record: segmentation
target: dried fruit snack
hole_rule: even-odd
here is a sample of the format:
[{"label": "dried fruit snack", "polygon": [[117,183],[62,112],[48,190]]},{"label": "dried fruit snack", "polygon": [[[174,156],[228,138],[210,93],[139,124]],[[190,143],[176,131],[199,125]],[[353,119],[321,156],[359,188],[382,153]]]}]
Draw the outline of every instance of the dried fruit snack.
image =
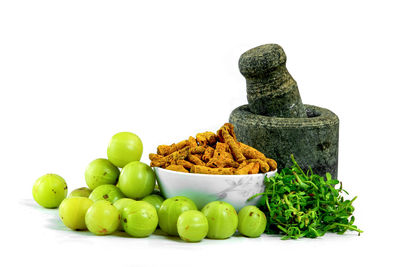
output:
[{"label": "dried fruit snack", "polygon": [[151,167],[159,167],[179,172],[208,174],[231,175],[235,174],[240,175],[263,173],[277,169],[277,164],[275,160],[268,158],[262,153],[256,149],[247,145],[237,141],[233,124],[226,123],[215,133],[207,131],[207,132],[197,134],[195,139],[192,135],[186,140],[168,145],[161,145],[157,147],[157,154],[150,153],[149,158],[151,161]]}]

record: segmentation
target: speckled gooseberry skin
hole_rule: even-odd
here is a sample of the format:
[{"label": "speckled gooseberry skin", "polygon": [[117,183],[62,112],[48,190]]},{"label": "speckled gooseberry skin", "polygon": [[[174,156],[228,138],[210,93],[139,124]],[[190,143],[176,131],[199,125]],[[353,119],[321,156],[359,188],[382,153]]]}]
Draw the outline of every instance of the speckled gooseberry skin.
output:
[{"label": "speckled gooseberry skin", "polygon": [[207,218],[209,227],[207,237],[213,239],[225,239],[231,237],[236,231],[238,224],[238,216],[235,209],[231,204],[221,201],[215,201],[209,203],[203,207],[202,211]]},{"label": "speckled gooseberry skin", "polygon": [[85,179],[86,183],[91,190],[93,190],[97,187],[104,184],[116,184],[120,173],[119,169],[115,166],[107,159],[100,158],[96,159],[89,163],[85,171]]},{"label": "speckled gooseberry skin", "polygon": [[165,199],[161,196],[157,194],[151,194],[153,195],[149,195],[143,198],[142,200],[147,202],[151,204],[156,208],[157,212],[158,212],[162,204]]},{"label": "speckled gooseberry skin", "polygon": [[94,202],[86,197],[81,197],[75,196],[64,199],[61,203],[59,207],[59,216],[62,221],[64,225],[73,230],[86,230],[87,228],[85,222],[85,216],[87,211]]},{"label": "speckled gooseberry skin", "polygon": [[144,201],[135,201],[123,209],[121,219],[124,231],[130,235],[136,237],[146,237],[150,235],[154,232],[157,227],[158,223],[158,219],[157,212],[154,206]]},{"label": "speckled gooseberry skin", "polygon": [[197,210],[197,207],[193,201],[186,197],[182,196],[177,196],[165,200],[162,204],[158,212],[159,221],[159,225],[162,231],[170,235],[178,236],[177,223],[178,217],[184,212],[188,210]]},{"label": "speckled gooseberry skin", "polygon": [[108,145],[107,152],[107,156],[109,160],[113,164],[118,167],[123,167],[127,164],[133,161],[139,161],[141,158],[143,150],[143,145],[141,140],[136,134],[129,132],[119,132],[112,137]]},{"label": "speckled gooseberry skin", "polygon": [[64,179],[60,176],[56,174],[45,174],[36,180],[33,186],[32,190],[32,194],[35,201],[40,205],[46,208],[57,208],[67,195],[68,190],[67,185]]},{"label": "speckled gooseberry skin", "polygon": [[125,195],[130,198],[136,199],[140,199],[152,193],[155,186],[156,176],[152,168],[146,164],[138,161],[134,161],[127,164],[122,170],[118,182],[118,186]]},{"label": "speckled gooseberry skin", "polygon": [[116,231],[120,223],[120,216],[119,212],[116,207],[115,207],[109,202],[105,200],[99,200],[91,205],[91,206],[87,211],[85,217],[85,222],[87,227],[89,231],[97,235],[107,235],[112,233]]},{"label": "speckled gooseberry skin", "polygon": [[70,197],[86,197],[88,198],[92,191],[92,190],[86,187],[82,187],[80,188],[75,189],[67,196]]},{"label": "speckled gooseberry skin", "polygon": [[178,217],[177,226],[178,233],[181,239],[188,242],[198,242],[205,238],[208,232],[208,221],[206,217],[202,212],[195,210],[189,210],[184,212]]},{"label": "speckled gooseberry skin", "polygon": [[[125,208],[136,201],[137,200],[135,200],[128,198],[121,198],[113,203],[113,205],[117,208],[120,213],[122,216],[122,213],[122,212],[124,209]],[[121,215],[121,221],[121,222],[118,228],[118,230],[123,231],[122,221],[122,217]]]},{"label": "speckled gooseberry skin", "polygon": [[255,206],[245,206],[239,211],[238,216],[238,229],[241,234],[245,236],[252,237],[258,237],[265,231],[267,220],[265,214],[259,209]]},{"label": "speckled gooseberry skin", "polygon": [[95,202],[99,200],[106,200],[110,202],[111,203],[113,203],[118,200],[125,197],[124,195],[119,188],[114,185],[106,184],[105,185],[101,185],[95,188],[89,196],[89,198]]}]

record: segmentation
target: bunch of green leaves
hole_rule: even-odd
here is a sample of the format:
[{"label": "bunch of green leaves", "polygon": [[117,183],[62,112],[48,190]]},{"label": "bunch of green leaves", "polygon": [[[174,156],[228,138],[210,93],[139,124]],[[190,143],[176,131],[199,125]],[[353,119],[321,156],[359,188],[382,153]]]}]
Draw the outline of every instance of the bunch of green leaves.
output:
[{"label": "bunch of green leaves", "polygon": [[[342,183],[332,178],[328,172],[325,177],[314,174],[310,168],[306,174],[291,155],[293,166],[282,170],[273,177],[265,177],[265,182],[266,188],[264,193],[258,194],[252,197],[262,195],[260,207],[264,212],[267,217],[267,226],[265,232],[268,234],[275,234],[284,235],[281,239],[296,239],[302,237],[315,238],[323,235],[328,232],[335,232],[339,234],[343,234],[348,230],[356,231],[362,234],[362,231],[353,224],[355,219],[352,215],[354,210],[353,203],[356,197],[351,200],[344,200],[343,193],[349,194],[342,187]],[[335,186],[340,183],[340,187],[336,189]]]}]

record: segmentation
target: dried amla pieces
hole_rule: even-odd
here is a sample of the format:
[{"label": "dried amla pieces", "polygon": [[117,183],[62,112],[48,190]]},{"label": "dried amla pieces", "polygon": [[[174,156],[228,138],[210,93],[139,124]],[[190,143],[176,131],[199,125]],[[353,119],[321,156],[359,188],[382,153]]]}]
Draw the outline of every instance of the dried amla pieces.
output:
[{"label": "dried amla pieces", "polygon": [[172,164],[173,165],[168,165],[170,166],[166,167],[167,170],[171,170],[175,171],[188,173],[189,171],[185,169],[182,165],[178,165]]},{"label": "dried amla pieces", "polygon": [[233,124],[226,123],[215,133],[209,131],[197,134],[195,139],[192,135],[186,140],[168,145],[161,145],[157,147],[157,154],[148,154],[151,161],[151,167],[157,167],[164,168],[169,170],[187,173],[216,174],[221,175],[244,175],[270,172],[277,169],[277,164],[275,160],[268,158],[262,153],[254,148],[237,141]]},{"label": "dried amla pieces", "polygon": [[192,173],[211,174],[227,175],[231,175],[235,173],[234,172],[233,168],[212,168],[204,166],[196,165],[195,165],[191,168],[190,172]]},{"label": "dried amla pieces", "polygon": [[254,148],[242,143],[238,142],[238,146],[239,145],[244,156],[248,159],[258,159],[262,161],[264,161],[269,165],[271,170],[276,170],[277,168],[277,164],[275,160],[268,158],[262,153]]},{"label": "dried amla pieces", "polygon": [[188,161],[184,160],[177,160],[177,165],[181,165],[183,167],[188,170],[192,169],[191,168],[194,164]]},{"label": "dried amla pieces", "polygon": [[188,141],[189,140],[185,140],[178,143],[179,144],[165,145],[161,145],[157,147],[157,154],[162,155],[168,155],[185,147],[189,144]]},{"label": "dried amla pieces", "polygon": [[207,147],[202,157],[202,160],[205,162],[209,162],[209,161],[214,155],[215,149],[213,147],[209,146],[210,147]]},{"label": "dried amla pieces", "polygon": [[[226,124],[219,130],[225,143],[228,144],[229,147],[234,157],[239,163],[244,161],[246,159],[241,150],[236,140],[229,132],[231,128]],[[232,131],[233,133],[233,128]]]},{"label": "dried amla pieces", "polygon": [[204,154],[204,153],[206,149],[205,147],[201,146],[198,146],[190,148],[189,153],[192,154]]},{"label": "dried amla pieces", "polygon": [[235,172],[235,174],[243,175],[244,174],[255,174],[259,172],[259,163],[249,163],[249,164],[242,166],[244,167],[238,168]]},{"label": "dried amla pieces", "polygon": [[267,161],[264,161],[260,159],[251,159],[247,160],[248,163],[257,162],[259,165],[259,167],[262,173],[265,173],[269,171],[270,170],[270,166],[269,166]]},{"label": "dried amla pieces", "polygon": [[209,145],[212,146],[217,143],[217,137],[215,133],[211,132],[203,132],[205,133],[200,133],[196,135],[196,137],[197,143],[201,146],[205,146]]},{"label": "dried amla pieces", "polygon": [[159,156],[161,155],[150,154],[149,157],[151,161],[151,167],[160,167],[164,168],[172,164],[173,164],[178,160],[186,159],[189,154],[189,147],[187,146],[166,156],[162,157]]},{"label": "dried amla pieces", "polygon": [[206,164],[197,156],[195,155],[197,154],[189,154],[187,160],[196,165],[205,166]]}]

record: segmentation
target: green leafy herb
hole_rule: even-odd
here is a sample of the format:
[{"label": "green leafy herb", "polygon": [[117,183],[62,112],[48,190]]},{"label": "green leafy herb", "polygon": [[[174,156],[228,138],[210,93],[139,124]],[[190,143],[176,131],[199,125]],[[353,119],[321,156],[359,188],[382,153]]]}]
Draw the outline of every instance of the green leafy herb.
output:
[{"label": "green leafy herb", "polygon": [[[335,232],[339,234],[344,234],[347,230],[356,231],[360,234],[362,231],[353,224],[355,219],[352,215],[354,210],[353,203],[356,197],[351,200],[344,200],[343,193],[349,194],[342,187],[342,183],[332,178],[328,172],[325,177],[314,174],[311,169],[306,173],[301,169],[292,154],[293,167],[282,170],[273,177],[265,178],[265,183],[266,187],[265,192],[254,196],[251,198],[262,195],[260,208],[263,210],[267,217],[267,222],[266,233],[284,235],[281,239],[296,239],[302,237],[315,238],[323,235],[328,232]],[[338,189],[334,188],[338,184],[340,184]]]}]

